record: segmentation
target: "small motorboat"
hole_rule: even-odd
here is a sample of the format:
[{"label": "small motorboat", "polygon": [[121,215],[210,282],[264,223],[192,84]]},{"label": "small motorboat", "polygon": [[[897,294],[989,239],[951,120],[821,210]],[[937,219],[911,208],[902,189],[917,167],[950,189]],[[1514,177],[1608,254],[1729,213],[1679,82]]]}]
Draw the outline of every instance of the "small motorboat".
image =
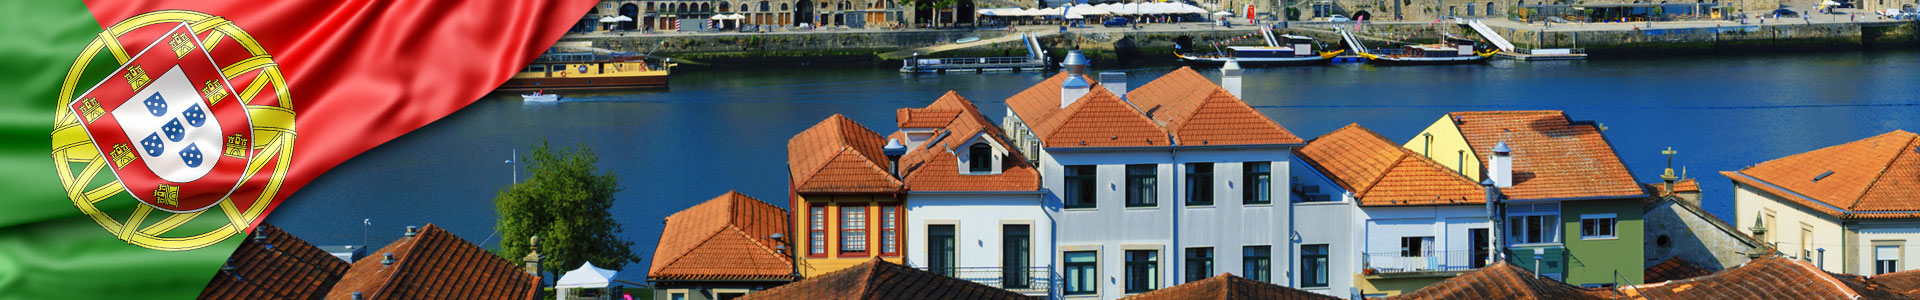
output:
[{"label": "small motorboat", "polygon": [[980,38],[976,36],[977,37],[969,37],[960,39],[955,42],[957,44],[963,44],[968,43],[975,42],[980,40]]},{"label": "small motorboat", "polygon": [[1273,35],[1271,27],[1263,26],[1261,34],[1266,42],[1266,46],[1228,46],[1225,50],[1214,53],[1176,53],[1177,57],[1190,64],[1208,66],[1219,66],[1230,60],[1235,60],[1241,65],[1250,67],[1257,66],[1308,65],[1327,63],[1345,50],[1326,52],[1314,51],[1318,42],[1308,37],[1293,35]]},{"label": "small motorboat", "polygon": [[522,94],[523,101],[535,103],[551,103],[559,101],[561,96],[557,94],[550,94],[546,93],[542,90],[538,90],[531,94]]}]

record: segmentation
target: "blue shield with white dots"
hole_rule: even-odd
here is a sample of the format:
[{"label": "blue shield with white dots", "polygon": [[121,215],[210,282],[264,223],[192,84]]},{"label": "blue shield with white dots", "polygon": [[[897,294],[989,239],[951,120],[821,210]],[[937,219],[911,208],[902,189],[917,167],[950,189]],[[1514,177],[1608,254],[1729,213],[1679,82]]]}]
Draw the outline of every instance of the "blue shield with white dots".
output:
[{"label": "blue shield with white dots", "polygon": [[200,127],[204,125],[207,117],[207,114],[200,104],[196,103],[183,112],[182,116],[189,126]]}]

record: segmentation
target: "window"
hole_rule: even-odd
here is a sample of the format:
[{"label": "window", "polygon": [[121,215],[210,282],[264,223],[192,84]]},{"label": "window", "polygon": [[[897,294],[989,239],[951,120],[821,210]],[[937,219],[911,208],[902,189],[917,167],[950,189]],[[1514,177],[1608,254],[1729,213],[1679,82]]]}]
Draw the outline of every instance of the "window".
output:
[{"label": "window", "polygon": [[843,253],[862,253],[867,251],[867,214],[865,206],[841,206],[840,211],[840,223],[839,231],[840,247],[839,251]]},{"label": "window", "polygon": [[1272,283],[1271,271],[1271,255],[1270,246],[1243,246],[1243,270],[1242,274],[1248,279],[1260,282]]},{"label": "window", "polygon": [[976,174],[992,172],[992,156],[993,152],[992,147],[984,143],[976,143],[969,147],[969,165],[969,171]]},{"label": "window", "polygon": [[1801,257],[1803,260],[1812,261],[1814,258],[1814,247],[1812,245],[1812,241],[1813,231],[1810,225],[1802,223],[1801,238],[1800,249],[1801,247]]},{"label": "window", "polygon": [[1126,293],[1140,293],[1155,290],[1159,284],[1158,279],[1158,250],[1126,250],[1125,255],[1125,287]]},{"label": "window", "polygon": [[1559,208],[1557,203],[1546,203],[1542,204],[1508,204],[1508,239],[1514,244],[1547,244],[1560,242],[1560,223],[1558,213]]},{"label": "window", "polygon": [[1002,225],[1003,241],[1002,267],[1003,271],[1002,278],[1004,283],[1003,287],[1011,289],[1029,288],[1031,277],[1029,273],[1031,266],[1031,226],[1026,224],[1009,224]]},{"label": "window", "polygon": [[1157,206],[1156,193],[1157,166],[1149,164],[1126,165],[1126,207],[1152,207]]},{"label": "window", "polygon": [[1186,204],[1190,206],[1204,206],[1213,204],[1213,163],[1187,163],[1187,195]]},{"label": "window", "polygon": [[810,255],[825,255],[826,236],[824,226],[826,211],[825,204],[819,204],[810,204],[809,231],[809,242],[808,246]]},{"label": "window", "polygon": [[1428,252],[1433,245],[1434,237],[1401,237],[1401,257],[1423,257],[1427,256]]},{"label": "window", "polygon": [[1300,261],[1301,263],[1301,286],[1310,288],[1315,287],[1329,287],[1329,256],[1328,245],[1322,244],[1315,245],[1302,245]]},{"label": "window", "polygon": [[1269,162],[1249,162],[1244,164],[1245,169],[1243,181],[1243,204],[1271,204],[1271,174]]},{"label": "window", "polygon": [[1616,237],[1615,232],[1615,224],[1617,219],[1615,214],[1590,214],[1581,216],[1581,239],[1611,239]]},{"label": "window", "polygon": [[881,206],[881,239],[882,237],[881,252],[884,254],[891,254],[896,255],[899,253],[898,248],[898,206],[893,205]]},{"label": "window", "polygon": [[1095,197],[1096,187],[1096,166],[1067,166],[1064,170],[1066,174],[1064,176],[1066,188],[1064,199],[1066,208],[1093,208],[1097,206]]},{"label": "window", "polygon": [[928,270],[934,273],[945,275],[950,277],[954,275],[954,271],[956,256],[956,243],[955,226],[950,224],[943,224],[939,225],[927,225]]},{"label": "window", "polygon": [[1186,272],[1185,278],[1186,282],[1194,282],[1205,279],[1212,276],[1213,272],[1214,255],[1213,248],[1209,247],[1186,248],[1186,256],[1185,260]]},{"label": "window", "polygon": [[1878,241],[1874,241],[1875,267],[1875,275],[1897,272],[1901,271],[1902,267],[1900,263],[1900,258],[1903,253],[1901,246],[1905,241],[1892,241],[1888,242]]},{"label": "window", "polygon": [[1085,295],[1097,293],[1098,282],[1097,263],[1097,251],[1074,251],[1063,253],[1065,284],[1064,293],[1070,295]]},{"label": "window", "polygon": [[1466,11],[1467,16],[1474,16],[1476,11],[1475,8],[1475,4],[1473,3],[1467,3],[1466,10]]},{"label": "window", "polygon": [[687,300],[687,294],[685,293],[679,293],[675,292],[677,293],[671,293],[670,296],[670,300]]},{"label": "window", "polygon": [[1473,260],[1470,265],[1474,268],[1481,268],[1486,266],[1491,263],[1492,259],[1491,254],[1493,250],[1491,245],[1490,234],[1490,228],[1473,228],[1469,230],[1469,240],[1472,244],[1472,251],[1469,253]]}]

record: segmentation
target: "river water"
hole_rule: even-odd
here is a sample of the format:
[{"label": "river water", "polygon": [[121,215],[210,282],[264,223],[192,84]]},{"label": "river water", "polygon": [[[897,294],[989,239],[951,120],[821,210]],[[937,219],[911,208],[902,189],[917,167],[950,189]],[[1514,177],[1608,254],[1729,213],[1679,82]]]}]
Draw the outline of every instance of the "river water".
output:
[{"label": "river water", "polygon": [[[398,239],[406,225],[436,224],[485,247],[497,248],[492,197],[516,176],[505,162],[515,150],[523,153],[542,140],[561,147],[582,143],[598,151],[601,169],[618,174],[625,189],[612,209],[641,256],[652,258],[665,216],[734,189],[785,208],[787,201],[785,143],[793,135],[837,112],[884,134],[893,130],[895,108],[922,107],[951,89],[975,102],[992,119],[1004,118],[1005,98],[1042,80],[1046,74],[906,75],[885,67],[811,68],[687,71],[674,75],[671,90],[578,96],[557,105],[524,106],[516,96],[491,97],[359,156],[328,172],[289,199],[267,220],[317,245],[368,244],[377,248]],[[1564,109],[1574,120],[1596,120],[1634,175],[1643,182],[1658,182],[1667,146],[1679,152],[1673,163],[1703,183],[1705,207],[1726,220],[1733,214],[1729,180],[1717,172],[1901,129],[1920,131],[1920,51],[1885,51],[1559,62],[1498,61],[1476,66],[1386,67],[1344,65],[1247,70],[1245,100],[1294,133],[1309,139],[1355,122],[1402,143],[1448,111]],[[1129,71],[1129,86],[1137,87],[1175,68],[1171,66],[1120,69],[1095,66],[1096,71]],[[641,282],[650,260],[628,265],[621,279]],[[1217,70],[1200,70],[1217,81]]]}]

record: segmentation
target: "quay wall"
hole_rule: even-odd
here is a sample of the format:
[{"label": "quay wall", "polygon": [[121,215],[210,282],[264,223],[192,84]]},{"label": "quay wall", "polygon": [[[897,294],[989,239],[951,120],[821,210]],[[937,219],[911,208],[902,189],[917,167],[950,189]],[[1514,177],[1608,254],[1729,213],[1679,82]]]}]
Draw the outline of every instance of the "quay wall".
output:
[{"label": "quay wall", "polygon": [[1920,47],[1920,35],[1916,35],[1915,22],[1886,22],[1882,23],[1813,23],[1756,24],[1692,28],[1660,28],[1633,30],[1591,31],[1556,31],[1542,32],[1526,29],[1496,28],[1520,48],[1584,48],[1588,54],[1597,57],[1636,57],[1656,55],[1694,55],[1701,54],[1779,52],[1818,50],[1852,50]]}]

